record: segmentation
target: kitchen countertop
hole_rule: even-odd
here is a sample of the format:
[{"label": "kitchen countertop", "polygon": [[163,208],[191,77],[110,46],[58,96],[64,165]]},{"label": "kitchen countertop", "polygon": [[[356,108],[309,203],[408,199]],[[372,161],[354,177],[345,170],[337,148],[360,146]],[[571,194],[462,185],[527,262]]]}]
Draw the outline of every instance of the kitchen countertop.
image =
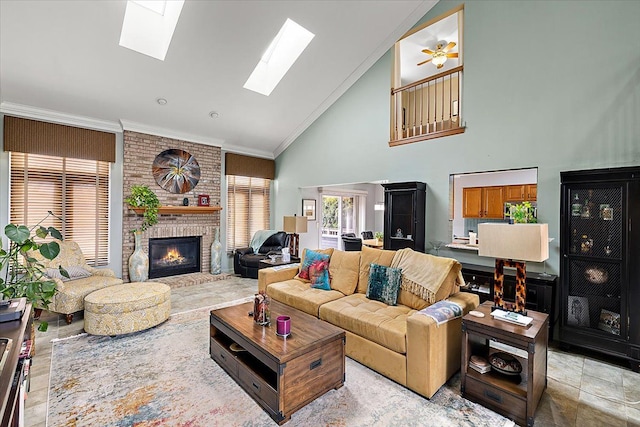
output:
[{"label": "kitchen countertop", "polygon": [[478,251],[478,245],[471,245],[467,243],[469,242],[462,240],[454,240],[453,242],[445,245],[447,248],[456,249],[475,251]]}]

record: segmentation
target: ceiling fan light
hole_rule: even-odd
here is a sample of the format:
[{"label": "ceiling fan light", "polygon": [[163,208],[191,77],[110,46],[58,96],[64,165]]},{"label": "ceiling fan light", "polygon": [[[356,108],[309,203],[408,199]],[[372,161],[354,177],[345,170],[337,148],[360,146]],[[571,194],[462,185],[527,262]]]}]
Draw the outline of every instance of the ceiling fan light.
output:
[{"label": "ceiling fan light", "polygon": [[443,54],[441,55],[434,54],[433,57],[432,62],[438,69],[443,67],[443,66],[447,59],[446,55]]}]

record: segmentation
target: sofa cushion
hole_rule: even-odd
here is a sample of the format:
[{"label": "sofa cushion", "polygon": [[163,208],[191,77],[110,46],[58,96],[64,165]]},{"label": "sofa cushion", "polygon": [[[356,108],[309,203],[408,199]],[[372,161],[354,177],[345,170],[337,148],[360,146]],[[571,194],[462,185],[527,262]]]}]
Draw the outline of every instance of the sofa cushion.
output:
[{"label": "sofa cushion", "polygon": [[373,263],[385,266],[390,266],[396,251],[371,248],[363,245],[361,253],[359,276],[357,288],[357,292],[360,293],[365,294],[368,286],[370,265]]},{"label": "sofa cushion", "polygon": [[69,266],[65,268],[65,270],[69,276],[68,278],[62,275],[59,268],[50,268],[46,269],[46,275],[52,278],[56,278],[65,281],[77,279],[91,276],[90,272],[81,266]]},{"label": "sofa cushion", "polygon": [[397,302],[398,293],[400,286],[402,269],[383,266],[376,264],[370,264],[370,271],[369,280],[366,297],[370,299],[379,301],[389,305],[395,306]]},{"label": "sofa cushion", "polygon": [[346,295],[351,295],[355,290],[358,283],[360,263],[360,251],[343,251],[335,250],[332,255],[329,266],[329,271],[331,279],[331,289],[337,290]]},{"label": "sofa cushion", "polygon": [[331,290],[329,272],[329,256],[325,254],[319,254],[318,259],[311,264],[308,271],[311,287],[323,290]]},{"label": "sofa cushion", "polygon": [[323,249],[310,250],[306,248],[302,253],[300,263],[301,267],[300,268],[300,272],[294,277],[309,284],[310,281],[308,277],[308,265],[307,268],[307,272],[303,273],[304,268],[306,262],[307,252],[312,252],[329,255],[330,258],[333,252],[333,248]]},{"label": "sofa cushion", "polygon": [[295,279],[291,279],[281,282],[273,283],[267,286],[267,293],[272,299],[283,303],[317,317],[319,313],[318,309],[323,304],[344,297],[341,292],[334,290],[322,290],[310,287],[308,283]]},{"label": "sofa cushion", "polygon": [[323,304],[319,309],[320,318],[355,334],[402,354],[406,353],[406,319],[417,311],[402,305],[390,306],[381,302],[368,299],[364,294],[357,293]]}]

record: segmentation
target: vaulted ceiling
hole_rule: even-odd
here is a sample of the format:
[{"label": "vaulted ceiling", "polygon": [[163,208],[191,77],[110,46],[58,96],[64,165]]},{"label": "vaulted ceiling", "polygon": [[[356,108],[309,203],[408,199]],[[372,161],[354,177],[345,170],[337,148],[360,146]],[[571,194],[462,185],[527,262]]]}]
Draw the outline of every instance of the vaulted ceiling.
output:
[{"label": "vaulted ceiling", "polygon": [[[408,30],[435,4],[436,0],[348,1],[204,1],[186,0],[165,60],[161,61],[122,47],[118,44],[126,5],[126,1],[24,1],[2,0],[0,4],[0,112],[64,122],[74,118],[86,119],[96,127],[116,130],[124,128],[221,146],[226,150],[269,157],[279,154],[336,100]],[[269,44],[288,17],[315,34],[315,38],[270,96],[265,97],[242,87]],[[158,103],[157,98],[167,99],[165,106]],[[217,119],[210,116],[211,112],[219,113]]]}]

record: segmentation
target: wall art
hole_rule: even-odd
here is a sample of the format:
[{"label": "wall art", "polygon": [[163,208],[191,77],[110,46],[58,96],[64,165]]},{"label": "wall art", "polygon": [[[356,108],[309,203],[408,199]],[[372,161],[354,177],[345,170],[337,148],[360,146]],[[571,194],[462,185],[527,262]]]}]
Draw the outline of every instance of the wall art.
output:
[{"label": "wall art", "polygon": [[185,151],[177,149],[170,149],[162,152],[156,156],[152,166],[152,172],[155,180],[160,187],[171,193],[182,194],[189,192],[196,186],[200,179],[200,168],[198,163],[194,156]]}]

